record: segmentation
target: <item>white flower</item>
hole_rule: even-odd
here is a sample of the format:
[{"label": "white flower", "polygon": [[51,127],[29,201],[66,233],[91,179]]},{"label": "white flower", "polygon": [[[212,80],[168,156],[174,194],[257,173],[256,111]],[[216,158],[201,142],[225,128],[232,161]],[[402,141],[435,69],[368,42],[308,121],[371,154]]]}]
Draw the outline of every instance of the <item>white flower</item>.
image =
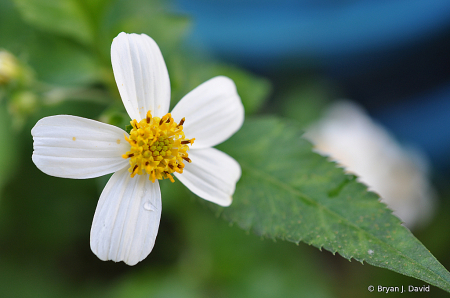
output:
[{"label": "white flower", "polygon": [[148,35],[126,34],[122,32],[113,41],[111,49],[112,65],[117,85],[125,107],[132,121],[133,129],[129,134],[120,128],[89,119],[66,115],[51,116],[39,120],[31,132],[34,140],[33,161],[40,170],[49,175],[65,178],[82,179],[96,177],[114,172],[101,194],[95,213],[91,230],[91,249],[101,260],[123,261],[129,265],[134,265],[145,258],[151,251],[154,245],[159,225],[161,212],[161,196],[158,179],[173,179],[172,174],[195,194],[204,199],[223,206],[231,205],[235,186],[241,175],[240,166],[233,158],[212,147],[226,140],[241,127],[244,119],[244,109],[233,80],[221,76],[210,79],[193,90],[180,100],[171,113],[167,114],[170,101],[170,81],[164,60],[157,44]]},{"label": "white flower", "polygon": [[369,186],[369,189],[379,194],[381,198],[407,226],[411,228],[424,223],[432,213],[434,202],[434,193],[428,180],[426,168],[427,161],[416,151],[410,149],[402,148],[386,130],[371,120],[360,107],[349,101],[336,102],[330,107],[323,118],[307,130],[305,137],[311,141],[319,153],[329,156],[348,171],[359,176],[359,180]]}]

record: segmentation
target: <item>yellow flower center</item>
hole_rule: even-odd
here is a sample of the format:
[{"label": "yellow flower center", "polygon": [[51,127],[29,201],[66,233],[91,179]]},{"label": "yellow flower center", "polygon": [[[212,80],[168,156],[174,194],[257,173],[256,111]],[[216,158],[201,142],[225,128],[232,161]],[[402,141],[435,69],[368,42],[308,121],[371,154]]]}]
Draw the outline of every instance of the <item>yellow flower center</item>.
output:
[{"label": "yellow flower center", "polygon": [[152,116],[148,110],[146,118],[138,122],[135,119],[129,122],[133,126],[129,138],[125,135],[125,140],[130,143],[132,149],[122,156],[124,159],[129,158],[130,166],[129,170],[131,177],[145,173],[149,174],[149,178],[153,183],[157,179],[169,179],[174,182],[173,176],[171,174],[175,172],[182,173],[184,166],[183,161],[192,162],[188,157],[188,144],[193,144],[195,139],[186,139],[183,130],[184,117],[179,124],[175,123],[169,112],[161,118]]}]

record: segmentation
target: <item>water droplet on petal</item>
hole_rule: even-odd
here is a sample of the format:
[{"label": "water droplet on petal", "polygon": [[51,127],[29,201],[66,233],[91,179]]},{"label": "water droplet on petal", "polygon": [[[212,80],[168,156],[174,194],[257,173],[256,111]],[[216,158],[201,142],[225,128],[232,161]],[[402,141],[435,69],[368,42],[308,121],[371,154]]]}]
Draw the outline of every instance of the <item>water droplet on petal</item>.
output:
[{"label": "water droplet on petal", "polygon": [[148,201],[144,203],[143,208],[148,211],[154,211],[155,209],[153,205],[150,201]]}]

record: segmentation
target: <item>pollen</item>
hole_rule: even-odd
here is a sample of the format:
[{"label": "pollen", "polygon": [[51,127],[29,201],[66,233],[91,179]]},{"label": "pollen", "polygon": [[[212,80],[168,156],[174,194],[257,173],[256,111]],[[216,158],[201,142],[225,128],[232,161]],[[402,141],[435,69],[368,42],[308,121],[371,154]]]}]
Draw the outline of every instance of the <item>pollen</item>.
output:
[{"label": "pollen", "polygon": [[129,160],[130,166],[129,171],[133,178],[136,174],[141,175],[147,173],[150,179],[153,183],[157,179],[169,179],[174,183],[173,172],[183,173],[184,161],[191,162],[188,156],[189,145],[193,144],[195,139],[186,139],[183,129],[184,117],[178,125],[169,113],[162,117],[152,117],[151,112],[148,111],[146,117],[139,122],[135,119],[129,122],[132,127],[129,137],[125,136],[125,140],[131,145],[130,151],[126,152],[122,157]]}]

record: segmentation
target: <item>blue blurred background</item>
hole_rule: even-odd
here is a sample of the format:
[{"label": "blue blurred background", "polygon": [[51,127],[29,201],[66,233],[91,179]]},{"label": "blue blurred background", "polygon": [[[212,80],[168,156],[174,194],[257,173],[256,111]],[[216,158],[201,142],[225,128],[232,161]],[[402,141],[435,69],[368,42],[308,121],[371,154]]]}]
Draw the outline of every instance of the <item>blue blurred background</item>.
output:
[{"label": "blue blurred background", "polygon": [[[405,0],[371,1],[347,0],[343,1],[247,0],[176,0],[174,10],[187,13],[193,17],[194,25],[188,42],[191,47],[200,47],[215,57],[240,65],[269,78],[275,82],[275,93],[285,86],[284,82],[300,76],[319,78],[335,88],[328,97],[338,96],[356,101],[363,105],[374,118],[394,133],[400,141],[419,148],[428,154],[435,169],[448,172],[450,165],[450,88],[450,2],[446,0]],[[304,84],[304,80],[298,80],[299,85]]]}]

